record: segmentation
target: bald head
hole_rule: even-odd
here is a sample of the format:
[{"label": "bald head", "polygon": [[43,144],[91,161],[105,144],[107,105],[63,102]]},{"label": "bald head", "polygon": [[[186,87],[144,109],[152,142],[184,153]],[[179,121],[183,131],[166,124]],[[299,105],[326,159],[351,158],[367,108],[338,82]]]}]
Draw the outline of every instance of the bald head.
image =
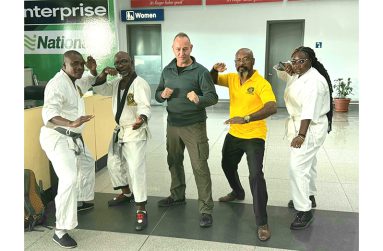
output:
[{"label": "bald head", "polygon": [[236,58],[239,54],[246,55],[245,57],[254,58],[253,55],[253,54],[252,50],[251,50],[247,48],[242,48],[238,50],[236,54]]},{"label": "bald head", "polygon": [[126,58],[131,59],[128,53],[123,51],[120,51],[116,53],[115,56],[116,57]]}]

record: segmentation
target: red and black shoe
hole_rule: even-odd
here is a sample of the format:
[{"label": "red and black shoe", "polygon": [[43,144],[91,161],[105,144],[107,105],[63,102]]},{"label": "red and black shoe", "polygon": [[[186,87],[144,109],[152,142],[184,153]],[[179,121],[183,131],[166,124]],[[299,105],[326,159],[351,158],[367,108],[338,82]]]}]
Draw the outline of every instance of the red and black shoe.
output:
[{"label": "red and black shoe", "polygon": [[136,217],[136,222],[135,227],[136,231],[140,231],[145,229],[146,228],[148,219],[147,212],[142,210],[137,210]]}]

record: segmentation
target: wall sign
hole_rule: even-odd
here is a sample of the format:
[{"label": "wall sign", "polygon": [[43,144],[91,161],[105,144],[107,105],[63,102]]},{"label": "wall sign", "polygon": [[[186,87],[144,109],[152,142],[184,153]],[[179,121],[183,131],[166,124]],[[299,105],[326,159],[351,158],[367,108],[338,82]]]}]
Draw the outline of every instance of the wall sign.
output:
[{"label": "wall sign", "polygon": [[219,5],[236,4],[254,3],[267,2],[281,2],[284,0],[206,0],[206,5]]},{"label": "wall sign", "polygon": [[322,42],[316,42],[315,44],[315,48],[322,48]]},{"label": "wall sign", "polygon": [[195,5],[202,5],[202,0],[131,0],[131,6],[132,8],[143,7],[152,7],[171,6],[176,6]]},{"label": "wall sign", "polygon": [[24,1],[24,25],[36,25],[59,24],[64,24],[83,23],[99,19],[108,20],[108,0],[86,0],[76,1],[64,0],[62,1]]},{"label": "wall sign", "polygon": [[148,9],[144,10],[140,9],[135,9],[137,10],[121,10],[121,21],[126,22],[148,21],[164,21],[164,10],[162,9]]}]

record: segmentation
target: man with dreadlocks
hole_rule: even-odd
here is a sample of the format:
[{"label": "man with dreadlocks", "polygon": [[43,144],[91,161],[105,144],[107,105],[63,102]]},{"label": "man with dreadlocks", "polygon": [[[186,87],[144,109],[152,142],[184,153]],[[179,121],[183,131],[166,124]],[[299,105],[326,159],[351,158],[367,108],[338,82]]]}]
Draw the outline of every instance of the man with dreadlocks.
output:
[{"label": "man with dreadlocks", "polygon": [[292,192],[292,200],[288,203],[288,207],[294,208],[298,211],[290,227],[292,230],[304,229],[308,227],[313,220],[313,215],[311,209],[316,206],[315,197],[317,191],[315,186],[317,160],[316,155],[325,140],[327,133],[331,131],[332,110],[331,97],[332,90],[330,78],[325,68],[317,59],[314,52],[311,48],[301,46],[294,50],[290,62],[282,64],[285,67],[274,67],[277,72],[279,78],[287,82],[284,97],[287,110],[290,116],[287,126],[287,139],[289,140],[291,148],[290,161],[290,172]]}]

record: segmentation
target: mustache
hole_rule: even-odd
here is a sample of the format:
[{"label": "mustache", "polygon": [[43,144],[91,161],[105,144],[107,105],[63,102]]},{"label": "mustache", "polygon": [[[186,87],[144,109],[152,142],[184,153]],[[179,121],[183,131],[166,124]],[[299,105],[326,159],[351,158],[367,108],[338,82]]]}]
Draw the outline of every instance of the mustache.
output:
[{"label": "mustache", "polygon": [[246,66],[239,66],[238,68],[237,66],[237,70],[240,74],[240,72],[246,72],[244,71],[249,72],[249,68]]}]

